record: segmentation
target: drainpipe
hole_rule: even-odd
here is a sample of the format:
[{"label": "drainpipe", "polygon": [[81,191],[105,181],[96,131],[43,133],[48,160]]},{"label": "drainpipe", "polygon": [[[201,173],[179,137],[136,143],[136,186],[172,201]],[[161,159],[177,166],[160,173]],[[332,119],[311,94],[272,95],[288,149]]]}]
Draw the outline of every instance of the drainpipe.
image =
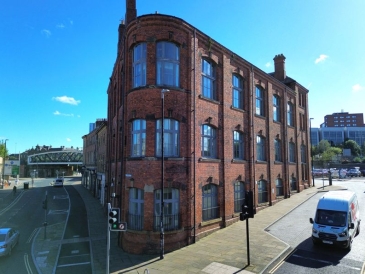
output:
[{"label": "drainpipe", "polygon": [[194,150],[193,155],[193,175],[194,195],[193,206],[194,214],[193,235],[193,243],[197,242],[196,241],[196,29],[194,29],[194,52],[193,57],[194,55],[193,68],[194,73],[193,76],[193,108],[194,114],[193,137],[194,135],[193,142],[193,146]]},{"label": "drainpipe", "polygon": [[[271,143],[270,126],[270,122],[272,122],[272,119],[270,119],[270,113],[272,113],[269,108],[269,103],[266,104],[267,113],[266,117],[267,123],[266,121],[267,140],[266,146],[267,156],[267,174],[268,186],[270,186],[270,189],[268,189],[268,196],[270,205],[272,205],[272,195],[271,197],[272,191],[272,182],[271,177],[272,179],[271,168],[271,152],[269,143],[270,145]],[[268,84],[268,80],[266,83],[267,91],[269,87]],[[269,102],[269,97],[267,94],[267,102]]]},{"label": "drainpipe", "polygon": [[283,178],[286,178],[287,182],[287,185],[286,198],[290,198],[290,176],[288,168],[288,147],[287,138],[288,140],[287,133],[288,129],[287,122],[287,103],[288,99],[287,94],[287,90],[285,86],[284,91],[284,99],[285,97],[284,105],[283,126],[284,124],[283,131],[284,129],[283,142],[283,148],[285,157],[284,166],[284,170],[285,174],[284,174]]},{"label": "drainpipe", "polygon": [[254,80],[254,74],[253,65],[251,65],[251,86],[252,84],[251,91],[251,95],[250,93],[251,99],[251,111],[249,112],[251,115],[250,124],[251,134],[251,154],[252,160],[250,161],[251,179],[253,181],[253,185],[252,190],[253,188],[253,192],[254,206],[256,197],[255,193],[256,191],[256,186],[255,188],[256,183],[255,178],[256,178],[255,165],[255,148],[254,150],[255,142],[254,122],[255,110],[255,104],[254,93],[255,89]]}]

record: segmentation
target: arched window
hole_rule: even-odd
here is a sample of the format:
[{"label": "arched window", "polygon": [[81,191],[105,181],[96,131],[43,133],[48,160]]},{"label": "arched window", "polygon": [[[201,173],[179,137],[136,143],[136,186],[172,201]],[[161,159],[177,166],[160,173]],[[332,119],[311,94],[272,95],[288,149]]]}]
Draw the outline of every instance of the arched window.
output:
[{"label": "arched window", "polygon": [[257,160],[262,161],[266,161],[266,148],[265,143],[266,141],[264,137],[259,135],[256,138],[257,156]]},{"label": "arched window", "polygon": [[215,158],[217,157],[216,138],[216,129],[208,125],[202,125],[201,128],[201,134],[202,138],[201,143],[202,157],[211,158]]},{"label": "arched window", "polygon": [[215,83],[215,69],[212,62],[209,61],[205,59],[202,59],[202,95],[207,98],[214,100],[216,100]]},{"label": "arched window", "polygon": [[243,109],[244,104],[243,97],[244,99],[243,92],[243,82],[242,77],[234,74],[232,76],[232,95],[233,99],[232,102],[232,106],[239,109]]},{"label": "arched window", "polygon": [[[175,120],[171,119],[166,119],[165,117],[164,122],[164,156],[171,157],[178,157],[179,155],[179,122]],[[162,156],[161,146],[162,140],[162,134],[161,127],[162,119],[156,121],[156,156]]]},{"label": "arched window", "polygon": [[281,141],[277,139],[274,139],[275,156],[275,161],[281,162],[282,160],[282,154]]},{"label": "arched window", "polygon": [[277,198],[279,196],[283,196],[284,194],[283,186],[283,182],[281,178],[277,178],[275,181],[276,187],[276,194]]},{"label": "arched window", "polygon": [[233,157],[234,159],[243,160],[244,158],[244,146],[243,133],[239,132],[240,131],[234,131],[233,134]]},{"label": "arched window", "polygon": [[145,86],[146,84],[146,43],[142,43],[137,45],[136,45],[133,50],[133,87]]},{"label": "arched window", "polygon": [[263,180],[259,180],[261,181],[258,181],[258,203],[263,203],[268,202],[268,194],[267,185],[267,181]]},{"label": "arched window", "polygon": [[297,181],[295,177],[291,177],[290,182],[291,191],[292,190],[296,190],[297,188]]},{"label": "arched window", "polygon": [[306,163],[307,161],[307,156],[306,147],[305,145],[301,145],[301,161],[302,163]]},{"label": "arched window", "polygon": [[218,218],[219,216],[218,199],[217,186],[213,184],[207,184],[209,185],[205,185],[202,189],[202,220],[205,221]]},{"label": "arched window", "polygon": [[[164,188],[164,195],[163,199],[164,205],[164,211],[163,222],[164,230],[168,231],[175,230],[179,229],[180,225],[179,220],[179,189],[171,188]],[[161,189],[155,191],[155,197],[154,201],[155,205],[154,224],[154,230],[159,232],[161,221]]]},{"label": "arched window", "polygon": [[157,43],[156,53],[157,65],[156,63],[157,68],[156,77],[157,81],[157,85],[163,85],[179,87],[179,48],[176,44],[169,42],[163,41]]},{"label": "arched window", "polygon": [[292,103],[290,102],[288,102],[287,107],[287,124],[290,126],[294,126],[294,107]]},{"label": "arched window", "polygon": [[293,163],[297,162],[295,160],[295,144],[293,142],[289,142],[289,162]]},{"label": "arched window", "polygon": [[256,87],[256,112],[255,110],[256,115],[264,116],[264,93],[262,89],[258,87]]},{"label": "arched window", "polygon": [[132,137],[131,156],[134,157],[144,157],[146,152],[146,121],[142,119],[137,119],[132,122],[132,134],[131,132]]},{"label": "arched window", "polygon": [[273,95],[273,120],[276,122],[280,122],[280,111],[281,113],[280,99],[278,95]]},{"label": "arched window", "polygon": [[234,183],[234,212],[241,212],[242,210],[242,206],[245,202],[245,193],[244,182],[243,182],[238,181]]},{"label": "arched window", "polygon": [[144,189],[130,188],[129,191],[129,201],[128,222],[128,229],[137,230],[143,230],[144,224]]}]

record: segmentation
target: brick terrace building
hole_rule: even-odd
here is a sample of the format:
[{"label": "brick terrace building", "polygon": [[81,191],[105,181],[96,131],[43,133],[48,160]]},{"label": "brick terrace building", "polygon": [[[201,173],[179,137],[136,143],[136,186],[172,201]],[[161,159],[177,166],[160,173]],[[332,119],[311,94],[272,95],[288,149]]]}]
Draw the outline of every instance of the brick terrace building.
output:
[{"label": "brick terrace building", "polygon": [[[167,252],[190,244],[211,233],[238,221],[246,187],[252,189],[257,210],[270,206],[309,186],[311,181],[309,155],[310,151],[308,117],[308,90],[286,75],[285,58],[282,54],[274,56],[275,73],[267,74],[183,20],[172,16],[156,14],[137,16],[135,0],[126,0],[126,20],[120,24],[117,56],[107,92],[108,96],[108,116],[107,169],[106,181],[108,192],[107,200],[115,207],[121,207],[121,219],[128,222],[128,232],[121,233],[120,244],[123,249],[132,253],[160,253],[160,214],[162,179],[164,187],[164,247]],[[164,121],[164,153],[161,148],[162,138],[162,116]]]}]

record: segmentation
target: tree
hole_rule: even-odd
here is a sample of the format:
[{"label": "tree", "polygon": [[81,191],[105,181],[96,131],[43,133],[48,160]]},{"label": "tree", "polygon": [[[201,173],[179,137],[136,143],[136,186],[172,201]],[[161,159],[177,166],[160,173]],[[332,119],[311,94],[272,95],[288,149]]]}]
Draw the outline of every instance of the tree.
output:
[{"label": "tree", "polygon": [[361,150],[359,145],[353,140],[349,140],[345,141],[344,145],[344,149],[350,149],[351,151],[352,156],[360,156],[361,154]]},{"label": "tree", "polygon": [[8,151],[7,148],[5,152],[5,144],[0,144],[0,157],[4,157],[4,151],[5,153],[5,159],[8,155]]},{"label": "tree", "polygon": [[332,161],[333,158],[339,154],[343,153],[341,152],[343,151],[339,148],[335,147],[329,147],[327,150],[322,153],[322,161],[324,162],[328,162]]},{"label": "tree", "polygon": [[331,147],[330,143],[326,140],[321,140],[318,145],[317,148],[317,154],[322,154]]}]

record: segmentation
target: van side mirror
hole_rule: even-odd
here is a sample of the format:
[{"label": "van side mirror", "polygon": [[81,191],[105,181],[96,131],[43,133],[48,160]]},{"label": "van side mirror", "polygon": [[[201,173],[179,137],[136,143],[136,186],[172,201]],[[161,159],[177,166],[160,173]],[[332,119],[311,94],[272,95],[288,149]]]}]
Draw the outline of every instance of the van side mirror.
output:
[{"label": "van side mirror", "polygon": [[351,223],[349,227],[350,229],[354,229],[355,225],[354,227],[354,223]]},{"label": "van side mirror", "polygon": [[309,218],[309,221],[312,225],[314,222],[312,218]]}]

